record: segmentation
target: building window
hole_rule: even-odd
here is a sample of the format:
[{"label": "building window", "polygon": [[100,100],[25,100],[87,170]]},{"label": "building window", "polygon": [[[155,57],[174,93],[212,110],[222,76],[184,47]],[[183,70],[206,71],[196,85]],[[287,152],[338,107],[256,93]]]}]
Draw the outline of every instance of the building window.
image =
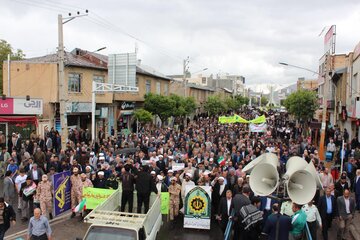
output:
[{"label": "building window", "polygon": [[81,92],[81,74],[75,73],[71,73],[69,74],[68,87],[68,92],[73,93],[77,93]]},{"label": "building window", "polygon": [[161,83],[160,82],[156,82],[156,92],[157,94],[161,94]]},{"label": "building window", "polygon": [[164,87],[164,95],[167,96],[168,94],[168,84],[165,84]]},{"label": "building window", "polygon": [[207,84],[206,77],[202,77],[202,84]]},{"label": "building window", "polygon": [[104,83],[105,81],[105,77],[100,75],[94,75],[93,77],[93,81],[97,82],[98,83]]},{"label": "building window", "polygon": [[147,94],[151,92],[151,81],[150,80],[146,80],[146,85],[145,90],[146,88],[146,94]]}]

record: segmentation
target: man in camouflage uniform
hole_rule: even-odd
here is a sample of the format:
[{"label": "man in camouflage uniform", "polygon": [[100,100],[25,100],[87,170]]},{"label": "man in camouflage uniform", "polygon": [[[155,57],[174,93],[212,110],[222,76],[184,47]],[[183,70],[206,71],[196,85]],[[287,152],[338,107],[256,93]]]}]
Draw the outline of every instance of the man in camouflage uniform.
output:
[{"label": "man in camouflage uniform", "polygon": [[90,179],[88,179],[86,174],[84,173],[83,173],[79,176],[81,176],[81,179],[83,188],[86,187],[93,187],[93,185]]},{"label": "man in camouflage uniform", "polygon": [[177,183],[177,179],[176,177],[172,177],[171,180],[171,184],[168,188],[168,191],[170,195],[170,219],[171,221],[175,219],[174,218],[178,216],[179,210],[180,198],[181,186]]},{"label": "man in camouflage uniform", "polygon": [[[79,169],[76,167],[74,167],[73,170],[73,176],[72,174],[70,178],[71,186],[71,206],[73,210],[82,200],[82,190],[83,186],[81,178],[79,174]],[[75,212],[73,212],[71,216],[71,218],[75,217]]]},{"label": "man in camouflage uniform", "polygon": [[49,218],[52,219],[53,218],[52,213],[52,185],[50,181],[48,181],[48,176],[46,175],[42,175],[42,181],[38,184],[37,189],[37,196],[36,194],[37,199],[40,203],[40,207],[43,215],[46,216],[48,209],[49,214]]}]

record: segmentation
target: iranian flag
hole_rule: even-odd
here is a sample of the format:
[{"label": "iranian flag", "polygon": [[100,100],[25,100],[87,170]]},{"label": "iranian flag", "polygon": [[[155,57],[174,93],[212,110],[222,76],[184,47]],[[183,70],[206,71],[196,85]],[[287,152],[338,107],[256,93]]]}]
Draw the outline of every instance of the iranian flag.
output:
[{"label": "iranian flag", "polygon": [[221,155],[218,159],[218,163],[220,166],[224,166],[226,162],[225,158],[222,156]]},{"label": "iranian flag", "polygon": [[86,210],[86,199],[84,198],[73,210],[74,213],[76,213],[80,212],[84,210]]}]

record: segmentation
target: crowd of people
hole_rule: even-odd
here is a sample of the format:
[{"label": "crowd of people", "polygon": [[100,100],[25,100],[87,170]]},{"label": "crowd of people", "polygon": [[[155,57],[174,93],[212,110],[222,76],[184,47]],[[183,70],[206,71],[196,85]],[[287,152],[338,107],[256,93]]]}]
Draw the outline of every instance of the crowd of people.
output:
[{"label": "crowd of people", "polygon": [[[262,237],[269,239],[301,239],[305,233],[305,224],[307,223],[314,240],[318,229],[322,229],[323,239],[328,239],[328,230],[332,226],[332,220],[336,218],[339,222],[338,227],[338,239],[347,239],[348,230],[355,213],[355,208],[360,211],[360,145],[356,138],[349,141],[348,134],[328,130],[327,135],[327,150],[332,153],[332,161],[337,164],[343,153],[344,161],[344,172],[340,173],[334,168],[326,169],[326,163],[320,157],[312,134],[293,121],[287,113],[250,108],[246,108],[237,114],[246,119],[253,119],[265,113],[267,120],[267,131],[263,133],[250,132],[247,124],[219,124],[216,116],[198,115],[185,126],[159,128],[147,126],[142,127],[138,134],[120,135],[111,134],[107,139],[102,131],[98,133],[98,142],[92,145],[87,130],[73,130],[66,146],[62,147],[60,134],[54,130],[46,131],[44,136],[32,135],[30,139],[18,143],[19,137],[14,133],[9,147],[3,144],[0,156],[0,167],[4,174],[4,202],[19,211],[24,222],[29,221],[34,212],[34,208],[40,208],[44,217],[52,218],[52,177],[56,172],[71,171],[71,205],[73,209],[82,201],[82,187],[117,189],[120,184],[122,188],[121,210],[133,211],[133,194],[136,189],[137,197],[136,210],[140,213],[143,205],[146,213],[149,208],[150,193],[169,192],[170,197],[169,216],[174,225],[179,219],[179,214],[183,213],[186,185],[211,186],[212,222],[217,222],[224,233],[230,218],[233,223],[234,239],[258,239]],[[247,164],[266,152],[275,153],[279,158],[280,172],[285,171],[285,165],[290,156],[301,156],[308,162],[313,161],[325,190],[320,189],[312,202],[302,206],[290,201],[280,202],[274,198],[263,196],[255,196],[249,184],[249,176],[242,170]],[[0,197],[0,232],[6,230],[5,216]],[[243,223],[244,212],[257,213],[251,221]],[[171,166],[184,162],[184,169],[176,171]],[[345,139],[345,148],[340,142]],[[355,192],[355,201],[350,192]]]}]

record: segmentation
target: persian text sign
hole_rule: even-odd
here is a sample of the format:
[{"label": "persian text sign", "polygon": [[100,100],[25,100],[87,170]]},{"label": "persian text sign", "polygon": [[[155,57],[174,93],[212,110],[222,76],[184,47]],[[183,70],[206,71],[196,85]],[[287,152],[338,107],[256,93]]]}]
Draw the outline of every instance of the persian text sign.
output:
[{"label": "persian text sign", "polygon": [[265,123],[259,124],[255,124],[251,123],[249,126],[250,131],[253,132],[266,132],[267,128],[267,124]]},{"label": "persian text sign", "polygon": [[27,115],[25,114],[34,115],[39,115],[43,114],[43,103],[42,99],[31,99],[27,101],[26,99],[15,99],[17,98],[13,99],[14,110],[14,114],[22,114]]},{"label": "persian text sign", "polygon": [[206,229],[210,229],[211,215],[211,187],[207,186],[186,186],[185,193],[185,199],[184,228]]},{"label": "persian text sign", "polygon": [[53,184],[54,194],[53,200],[54,208],[54,216],[60,215],[61,214],[70,209],[71,209],[71,190],[70,175],[71,175],[70,171],[65,171],[67,172],[56,173],[58,174],[53,175],[52,184]]},{"label": "persian text sign", "polygon": [[83,198],[86,198],[86,209],[94,209],[99,205],[104,202],[107,198],[111,196],[111,194],[115,192],[115,190],[105,189],[95,188],[89,187],[85,187],[87,188],[83,188]]},{"label": "persian text sign", "polygon": [[161,192],[161,214],[163,214],[167,215],[169,212],[169,204],[170,200],[169,196],[169,192]]}]

